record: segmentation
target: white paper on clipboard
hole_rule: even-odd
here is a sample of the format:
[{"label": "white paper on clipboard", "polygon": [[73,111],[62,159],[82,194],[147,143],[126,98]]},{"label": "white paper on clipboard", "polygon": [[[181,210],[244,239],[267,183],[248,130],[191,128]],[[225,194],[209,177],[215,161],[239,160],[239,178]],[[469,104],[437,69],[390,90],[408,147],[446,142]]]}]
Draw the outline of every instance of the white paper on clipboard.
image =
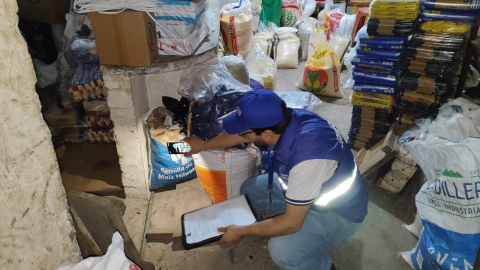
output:
[{"label": "white paper on clipboard", "polygon": [[198,243],[211,238],[218,236],[223,234],[218,232],[217,228],[233,225],[243,226],[255,223],[256,219],[246,199],[245,195],[241,195],[228,200],[184,215],[183,222],[187,244],[191,244]]}]

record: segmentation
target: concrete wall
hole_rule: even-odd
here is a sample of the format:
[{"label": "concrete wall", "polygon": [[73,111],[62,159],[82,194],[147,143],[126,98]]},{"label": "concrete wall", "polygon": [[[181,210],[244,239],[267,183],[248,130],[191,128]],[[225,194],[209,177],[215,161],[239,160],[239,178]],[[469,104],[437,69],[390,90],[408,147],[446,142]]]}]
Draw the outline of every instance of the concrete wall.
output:
[{"label": "concrete wall", "polygon": [[66,262],[79,261],[81,258],[66,200],[64,188],[62,184],[55,153],[51,141],[51,136],[46,124],[42,119],[40,103],[34,87],[36,78],[26,44],[17,27],[17,0],[1,0],[0,5],[0,55],[0,220],[0,269],[51,270]]}]

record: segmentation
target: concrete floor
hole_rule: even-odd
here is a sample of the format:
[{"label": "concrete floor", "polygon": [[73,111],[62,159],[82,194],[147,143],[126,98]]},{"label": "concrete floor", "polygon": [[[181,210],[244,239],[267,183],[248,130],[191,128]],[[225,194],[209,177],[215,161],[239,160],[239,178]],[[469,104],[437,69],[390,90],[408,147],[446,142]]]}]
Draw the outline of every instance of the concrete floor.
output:
[{"label": "concrete floor", "polygon": [[[364,179],[370,197],[369,212],[363,224],[359,230],[351,239],[335,245],[330,254],[338,270],[407,270],[411,268],[399,256],[399,252],[410,250],[416,245],[417,239],[402,227],[403,223],[413,223],[415,211],[414,198],[422,183],[419,179],[412,179],[401,195],[394,195],[375,186],[372,179]],[[158,269],[206,269],[279,269],[270,259],[267,248],[267,239],[256,237],[248,237],[237,246],[230,250],[221,249],[218,245],[209,246],[187,251],[172,251],[172,244],[148,243],[145,252],[145,259],[154,263]],[[352,108],[349,102],[351,92],[342,89],[345,99],[336,99],[325,97],[319,98],[323,101],[317,113],[336,126],[343,136],[347,138]],[[297,90],[295,83],[303,72],[304,61],[298,69],[284,70],[279,70],[277,76],[277,91],[288,91]],[[160,206],[154,206],[153,212],[162,215],[173,215],[171,207]],[[167,193],[156,193],[157,198],[181,200],[181,194]],[[192,186],[198,188],[198,196],[204,196],[205,194],[199,185],[192,182]],[[165,218],[160,218],[157,223],[165,222]],[[346,74],[341,74],[344,80]]]}]

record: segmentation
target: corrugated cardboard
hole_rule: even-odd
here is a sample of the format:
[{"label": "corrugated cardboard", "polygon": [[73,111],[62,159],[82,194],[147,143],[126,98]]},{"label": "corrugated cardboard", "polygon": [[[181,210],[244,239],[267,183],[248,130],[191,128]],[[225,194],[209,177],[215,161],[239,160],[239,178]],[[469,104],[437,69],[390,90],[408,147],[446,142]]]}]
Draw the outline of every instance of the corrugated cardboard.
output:
[{"label": "corrugated cardboard", "polygon": [[123,191],[122,187],[109,184],[102,180],[90,178],[82,177],[84,176],[74,175],[64,171],[62,174],[63,183],[66,190],[75,190],[87,192],[96,194],[101,195],[112,195],[121,194]]},{"label": "corrugated cardboard", "polygon": [[92,21],[92,26],[95,36],[97,50],[100,60],[100,64],[105,65],[142,66],[150,66],[153,61],[158,57],[158,47],[155,27],[155,23],[147,13],[129,10],[116,14],[101,14],[97,12],[89,13]]},{"label": "corrugated cardboard", "polygon": [[23,19],[31,20],[51,24],[55,24],[67,21],[65,20],[65,14],[69,12],[70,6],[70,0],[17,0],[19,10],[18,12],[18,16]]}]

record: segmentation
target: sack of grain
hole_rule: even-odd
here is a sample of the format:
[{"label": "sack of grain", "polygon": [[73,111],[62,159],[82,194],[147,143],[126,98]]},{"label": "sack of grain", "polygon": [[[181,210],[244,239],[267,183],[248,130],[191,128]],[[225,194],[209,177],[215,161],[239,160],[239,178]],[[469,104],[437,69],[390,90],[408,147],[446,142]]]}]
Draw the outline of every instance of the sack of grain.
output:
[{"label": "sack of grain", "polygon": [[223,7],[220,13],[220,21],[222,34],[223,38],[227,45],[227,51],[232,53],[235,55],[239,54],[246,58],[251,47],[251,41],[253,34],[253,27],[252,23],[253,17],[251,8],[251,4],[249,0],[243,0],[240,4],[236,3],[228,4]]},{"label": "sack of grain", "polygon": [[255,167],[260,154],[258,148],[249,145],[245,150],[233,149],[215,150],[203,151],[193,157],[198,178],[205,190],[211,196],[213,203],[219,203],[233,197],[240,195],[240,187],[243,182],[254,175]]},{"label": "sack of grain", "polygon": [[274,37],[274,41],[273,54],[275,62],[278,68],[298,68],[298,54],[300,46],[300,41],[296,34],[298,30],[293,27],[282,27],[275,30]]}]

